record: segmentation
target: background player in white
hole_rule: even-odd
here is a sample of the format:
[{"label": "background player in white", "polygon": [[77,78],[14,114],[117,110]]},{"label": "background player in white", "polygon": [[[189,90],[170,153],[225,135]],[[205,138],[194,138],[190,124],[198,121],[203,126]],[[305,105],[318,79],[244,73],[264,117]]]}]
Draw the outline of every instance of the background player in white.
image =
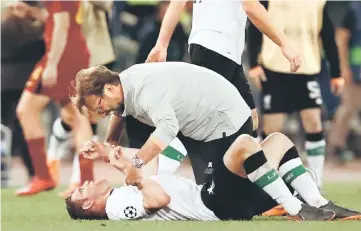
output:
[{"label": "background player in white", "polygon": [[[280,47],[283,53],[290,62],[291,71],[296,71],[300,65],[301,61],[300,57],[290,45],[282,32],[272,24],[272,19],[262,5],[256,0],[246,0],[242,1],[232,0],[193,0],[192,28],[189,40],[189,50],[191,63],[200,66],[205,67],[216,72],[221,75],[233,84],[240,93],[247,104],[252,110],[253,131],[252,136],[257,138],[258,117],[253,96],[247,80],[243,72],[242,61],[241,59],[244,47],[245,39],[245,28],[247,17],[266,35]],[[148,56],[147,62],[162,62],[166,61],[167,53],[167,49],[174,30],[187,1],[177,0],[173,0],[170,4],[163,20],[161,29],[155,46]],[[189,153],[196,178],[203,174],[202,161],[190,151]]]},{"label": "background player in white", "polygon": [[261,90],[262,102],[261,106],[263,117],[263,130],[266,136],[271,133],[281,131],[287,114],[299,112],[305,133],[305,149],[307,153],[307,164],[316,173],[319,187],[322,187],[322,178],[325,156],[325,149],[326,143],[324,138],[321,117],[321,110],[322,100],[317,79],[321,69],[321,59],[322,47],[330,66],[330,85],[333,92],[336,96],[342,92],[344,80],[340,73],[340,66],[333,25],[328,15],[328,3],[324,0],[311,1],[306,4],[299,1],[291,1],[270,0],[262,2],[274,20],[274,25],[283,29],[290,43],[297,44],[302,47],[303,65],[296,73],[291,73],[287,67],[288,62],[275,44],[257,30],[256,26],[251,23],[248,28],[248,37],[247,42],[248,46],[250,67],[249,76]]},{"label": "background player in white", "polygon": [[[258,126],[258,120],[252,95],[243,72],[241,64],[241,58],[243,51],[245,39],[245,28],[247,17],[267,36],[279,46],[283,53],[290,63],[291,71],[296,71],[299,67],[301,63],[301,59],[299,55],[288,42],[283,33],[273,26],[272,21],[264,7],[258,1],[206,0],[195,0],[193,3],[193,13],[192,30],[189,40],[191,59],[192,64],[203,66],[217,72],[234,84],[252,110],[252,118],[255,130]],[[167,50],[172,34],[187,1],[171,1],[163,21],[160,33],[156,45],[150,53],[147,60],[149,62],[153,62],[166,61]],[[193,46],[195,53],[202,52],[197,50],[204,48],[203,53],[209,51],[207,56],[197,57],[193,57]],[[212,59],[223,63],[210,63]],[[224,73],[228,69],[232,69],[232,73]],[[223,55],[223,59],[218,58]]]},{"label": "background player in white", "polygon": [[[220,155],[221,161],[210,162],[206,171],[207,176],[206,183],[202,186],[182,177],[171,175],[161,175],[143,179],[134,186],[124,186],[113,190],[105,180],[94,182],[87,182],[66,199],[68,213],[74,219],[100,219],[123,220],[135,219],[154,220],[201,220],[205,221],[222,220],[247,220],[263,212],[278,203],[285,207],[294,220],[304,220],[361,219],[361,213],[351,211],[335,205],[331,202],[322,197],[314,181],[303,165],[293,144],[287,137],[280,133],[273,133],[261,145],[249,135],[240,135],[225,154]],[[128,150],[118,147],[109,150],[103,144],[90,141],[83,150],[83,154],[91,155],[105,159],[112,165],[122,172],[127,172],[131,166],[131,160],[122,153]],[[292,195],[286,185],[287,183],[298,192],[306,202],[304,204]]]}]

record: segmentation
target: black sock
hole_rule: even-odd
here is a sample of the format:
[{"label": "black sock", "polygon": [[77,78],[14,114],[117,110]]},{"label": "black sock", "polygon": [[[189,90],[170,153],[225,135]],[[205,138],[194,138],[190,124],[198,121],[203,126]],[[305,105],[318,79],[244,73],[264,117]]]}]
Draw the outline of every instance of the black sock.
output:
[{"label": "black sock", "polygon": [[258,134],[257,130],[254,130],[252,133],[252,137],[257,139],[258,138]]},{"label": "black sock", "polygon": [[281,160],[279,164],[279,167],[286,163],[287,162],[293,159],[299,158],[299,154],[297,148],[294,146],[288,150],[284,155]]},{"label": "black sock", "polygon": [[315,133],[306,133],[306,135],[305,136],[307,141],[314,142],[320,141],[324,139],[324,136],[322,130],[321,132]]},{"label": "black sock", "polygon": [[61,119],[61,124],[65,131],[70,132],[72,130],[71,127],[62,120]]},{"label": "black sock", "polygon": [[29,152],[27,143],[23,134],[23,131],[21,127],[20,128],[19,132],[21,132],[20,139],[20,144],[21,156],[26,167],[28,173],[30,177],[33,177],[35,174],[35,172],[30,154]]},{"label": "black sock", "polygon": [[262,150],[258,152],[249,157],[245,160],[243,165],[247,175],[257,170],[258,169],[267,162],[267,160],[264,154],[263,150]]},{"label": "black sock", "polygon": [[[279,164],[279,168],[280,167],[287,162],[293,159],[299,158],[299,154],[297,148],[294,146],[288,150],[284,155],[281,160]],[[287,187],[288,187],[291,193],[294,194],[294,189],[289,183],[285,182]]]},{"label": "black sock", "polygon": [[261,132],[262,140],[265,140],[268,135],[263,131]]},{"label": "black sock", "polygon": [[91,123],[91,128],[94,136],[95,135],[97,134],[97,123]]}]

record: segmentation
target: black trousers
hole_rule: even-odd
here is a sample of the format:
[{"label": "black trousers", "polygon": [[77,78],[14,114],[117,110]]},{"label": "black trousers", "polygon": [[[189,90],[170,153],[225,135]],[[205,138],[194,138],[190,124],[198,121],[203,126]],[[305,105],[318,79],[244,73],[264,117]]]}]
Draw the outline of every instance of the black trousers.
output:
[{"label": "black trousers", "polygon": [[[211,161],[217,156],[225,154],[229,147],[234,141],[237,137],[237,135],[226,135],[222,138],[208,142],[199,141],[186,137],[179,133],[177,137],[178,137],[185,147],[188,153],[190,159],[194,174],[197,184],[203,184],[205,180],[205,176],[204,172],[206,168],[206,164]],[[141,148],[144,143],[146,142],[150,135],[155,129],[155,128],[142,123],[131,116],[127,116],[125,120],[126,126],[129,142],[131,148]],[[247,134],[251,135],[253,127],[251,116],[237,133],[238,134]]]}]

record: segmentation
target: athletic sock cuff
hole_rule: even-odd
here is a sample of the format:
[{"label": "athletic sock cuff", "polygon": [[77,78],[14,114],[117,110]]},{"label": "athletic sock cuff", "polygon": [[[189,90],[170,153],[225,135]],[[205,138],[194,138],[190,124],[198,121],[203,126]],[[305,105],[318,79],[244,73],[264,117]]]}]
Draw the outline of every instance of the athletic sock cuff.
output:
[{"label": "athletic sock cuff", "polygon": [[279,167],[286,163],[287,162],[293,159],[299,158],[299,156],[297,148],[294,146],[290,148],[284,155],[279,164]]},{"label": "athletic sock cuff", "polygon": [[166,156],[171,159],[175,160],[179,162],[183,161],[184,157],[187,155],[187,151],[181,141],[177,138],[174,138],[170,143],[162,152],[163,155]]},{"label": "athletic sock cuff", "polygon": [[261,133],[262,140],[265,140],[268,135],[263,131]]},{"label": "athletic sock cuff", "polygon": [[98,127],[96,123],[91,123],[91,128],[94,135],[98,134],[97,133],[97,127]]},{"label": "athletic sock cuff", "polygon": [[71,130],[71,127],[62,120],[61,121],[61,125],[64,130],[68,132],[72,131]]},{"label": "athletic sock cuff", "polygon": [[58,118],[54,121],[52,129],[52,133],[56,139],[61,141],[66,140],[71,136],[71,132],[66,130],[63,125],[63,123],[60,118]]},{"label": "athletic sock cuff", "polygon": [[252,133],[252,137],[257,139],[258,138],[258,134],[257,130],[254,130]]},{"label": "athletic sock cuff", "polygon": [[320,141],[324,139],[324,135],[323,132],[318,132],[320,133],[307,133],[306,136],[306,140],[311,142],[315,142]]},{"label": "athletic sock cuff", "polygon": [[244,168],[247,174],[249,174],[255,171],[265,164],[267,161],[266,157],[265,156],[263,151],[262,150],[258,152],[247,158],[244,162]]}]

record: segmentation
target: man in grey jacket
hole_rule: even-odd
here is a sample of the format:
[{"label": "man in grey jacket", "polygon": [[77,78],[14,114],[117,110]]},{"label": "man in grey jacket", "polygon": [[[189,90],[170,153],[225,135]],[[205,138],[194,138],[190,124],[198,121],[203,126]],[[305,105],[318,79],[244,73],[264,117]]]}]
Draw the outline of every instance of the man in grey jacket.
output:
[{"label": "man in grey jacket", "polygon": [[[127,178],[128,183],[135,183],[138,179],[139,168],[165,149],[175,137],[179,138],[189,153],[199,154],[206,162],[210,161],[220,153],[224,154],[229,146],[239,134],[252,134],[251,110],[234,86],[217,73],[205,68],[190,64],[178,62],[169,63],[151,63],[134,65],[120,74],[113,72],[102,66],[93,67],[80,71],[77,76],[75,85],[76,93],[73,99],[80,111],[85,107],[103,116],[112,114],[106,141],[113,144],[119,139],[122,116],[130,115],[141,122],[155,128],[153,132],[133,160],[133,167]],[[197,182],[203,176],[196,175]],[[201,168],[206,166],[195,166]]]}]

